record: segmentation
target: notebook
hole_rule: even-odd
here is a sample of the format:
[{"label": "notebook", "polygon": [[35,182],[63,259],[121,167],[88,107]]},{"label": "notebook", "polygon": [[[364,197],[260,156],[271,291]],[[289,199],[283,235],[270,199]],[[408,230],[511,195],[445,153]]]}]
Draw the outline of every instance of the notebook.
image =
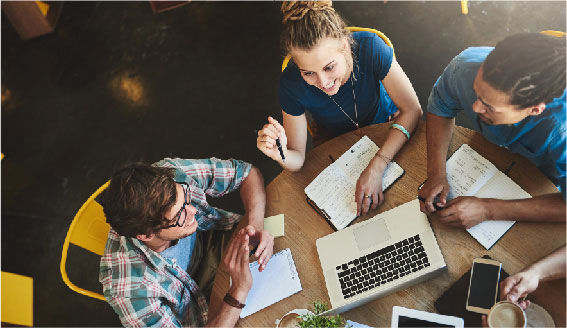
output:
[{"label": "notebook", "polygon": [[245,302],[246,305],[241,312],[240,318],[244,318],[286,298],[302,290],[300,279],[290,249],[287,248],[273,255],[263,271],[259,273],[258,269],[259,265],[256,261],[249,264],[253,279],[253,284]]},{"label": "notebook", "polygon": [[420,211],[419,203],[417,199],[363,221],[318,239],[316,245],[332,309],[325,314],[341,313],[375,299],[405,288],[430,278],[442,272],[446,267],[443,257],[426,215]]},{"label": "notebook", "polygon": [[[467,144],[463,144],[448,160],[446,165],[448,182],[451,188],[448,197],[449,200],[460,196],[473,196],[481,198],[516,199],[531,198],[531,195],[526,192],[512,180],[499,170],[489,161],[480,155]],[[488,250],[515,224],[515,221],[508,221],[499,220],[495,221],[485,221],[467,230],[478,242]]]},{"label": "notebook", "polygon": [[[308,203],[322,215],[330,224],[334,230],[339,230],[344,228],[357,218],[357,208],[354,196],[355,195],[356,183],[360,175],[380,148],[366,136],[364,136],[334,162],[322,171],[305,189]],[[397,163],[392,161],[388,165],[384,173],[382,181],[382,189],[385,190],[399,178],[403,175],[404,171]]]}]

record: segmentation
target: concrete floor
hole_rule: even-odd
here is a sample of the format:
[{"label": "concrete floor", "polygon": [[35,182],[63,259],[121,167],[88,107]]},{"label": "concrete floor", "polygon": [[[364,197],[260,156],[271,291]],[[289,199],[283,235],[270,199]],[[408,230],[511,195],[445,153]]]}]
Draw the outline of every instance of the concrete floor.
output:
[{"label": "concrete floor", "polygon": [[[261,154],[255,147],[256,132],[270,115],[281,118],[276,92],[283,54],[279,47],[281,23],[280,2],[194,2],[167,12],[154,14],[147,2],[65,2],[55,33],[27,41],[20,41],[3,13],[1,22],[2,151],[6,156],[2,161],[1,270],[34,277],[34,324],[38,326],[118,326],[121,322],[106,303],[74,293],[65,286],[59,274],[59,263],[62,243],[73,216],[88,196],[107,180],[114,169],[129,161],[153,162],[167,156],[194,158],[213,156],[224,158],[234,157],[249,161],[261,169],[268,184],[280,171],[279,166]],[[551,29],[566,31],[566,2],[470,1],[470,15],[462,16],[459,1],[445,2],[416,1],[410,2],[373,2],[335,2],[334,6],[352,25],[375,28],[385,33],[393,42],[398,60],[413,84],[421,103],[424,107],[432,84],[452,58],[468,46],[492,46],[507,35]],[[98,257],[73,246],[68,264],[71,280],[98,291]],[[221,206],[235,210],[243,210],[236,195],[220,202]]]}]

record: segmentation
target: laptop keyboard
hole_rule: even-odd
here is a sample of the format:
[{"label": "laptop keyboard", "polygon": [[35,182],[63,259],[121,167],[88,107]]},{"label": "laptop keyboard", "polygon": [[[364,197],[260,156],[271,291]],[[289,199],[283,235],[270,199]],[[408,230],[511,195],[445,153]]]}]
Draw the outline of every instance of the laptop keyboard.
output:
[{"label": "laptop keyboard", "polygon": [[430,264],[421,241],[419,235],[411,237],[344,264],[337,266],[336,268],[343,295],[345,299],[356,295],[368,290],[382,285],[429,266]]}]

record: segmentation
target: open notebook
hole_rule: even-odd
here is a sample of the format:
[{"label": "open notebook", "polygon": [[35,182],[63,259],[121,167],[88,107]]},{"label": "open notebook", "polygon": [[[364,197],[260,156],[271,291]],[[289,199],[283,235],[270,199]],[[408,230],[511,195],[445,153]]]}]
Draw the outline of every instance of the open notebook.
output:
[{"label": "open notebook", "polygon": [[[355,195],[356,183],[360,175],[380,148],[366,136],[364,136],[333,163],[323,170],[305,189],[307,200],[331,225],[336,231],[344,228],[350,224],[357,216],[357,208],[355,200]],[[382,189],[385,190],[399,178],[403,175],[404,171],[397,163],[392,161],[388,165],[384,173],[382,181]]]},{"label": "open notebook", "polygon": [[[448,160],[446,165],[448,182],[451,188],[448,199],[452,199],[461,196],[474,196],[480,198],[515,199],[531,198],[531,195],[526,192],[512,180],[499,170],[489,161],[480,155],[467,144],[463,144]],[[515,221],[485,221],[467,230],[479,243],[487,249],[489,249],[514,225]]]}]

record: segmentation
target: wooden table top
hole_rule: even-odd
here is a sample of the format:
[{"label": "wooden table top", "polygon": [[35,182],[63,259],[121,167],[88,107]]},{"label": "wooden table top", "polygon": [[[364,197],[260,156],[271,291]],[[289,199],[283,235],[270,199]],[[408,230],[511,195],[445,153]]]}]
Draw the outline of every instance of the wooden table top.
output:
[{"label": "wooden table top", "polygon": [[[371,126],[339,136],[317,147],[307,154],[303,168],[295,174],[284,170],[266,188],[267,197],[266,216],[285,213],[285,236],[275,239],[274,252],[290,247],[304,290],[241,320],[236,324],[243,327],[274,326],[274,322],[290,310],[305,308],[312,309],[311,303],[317,299],[330,304],[315,244],[317,239],[333,232],[329,224],[307,204],[304,189],[331,162],[329,155],[336,159],[365,134],[379,146],[384,143],[390,126],[385,123]],[[345,318],[371,326],[390,326],[392,307],[398,305],[430,312],[437,312],[432,303],[471,267],[473,258],[487,255],[503,263],[503,269],[512,275],[566,243],[565,223],[516,223],[490,250],[486,250],[464,230],[443,225],[434,219],[429,219],[447,265],[448,270],[432,279],[371,302],[342,314]],[[532,196],[557,192],[557,188],[536,168],[527,160],[489,142],[477,132],[461,127],[455,126],[448,154],[452,154],[463,143],[468,144],[502,171],[516,162],[507,175]],[[418,186],[426,179],[427,156],[425,122],[420,122],[410,141],[404,146],[394,159],[405,171],[404,175],[385,192],[385,201],[380,207],[357,219],[354,223],[365,220],[416,198]],[[540,284],[539,288],[529,297],[532,301],[542,306],[550,313],[558,327],[564,327],[566,308],[565,279]],[[210,309],[215,309],[221,301],[229,287],[227,270],[221,265],[218,270],[211,298]]]}]

